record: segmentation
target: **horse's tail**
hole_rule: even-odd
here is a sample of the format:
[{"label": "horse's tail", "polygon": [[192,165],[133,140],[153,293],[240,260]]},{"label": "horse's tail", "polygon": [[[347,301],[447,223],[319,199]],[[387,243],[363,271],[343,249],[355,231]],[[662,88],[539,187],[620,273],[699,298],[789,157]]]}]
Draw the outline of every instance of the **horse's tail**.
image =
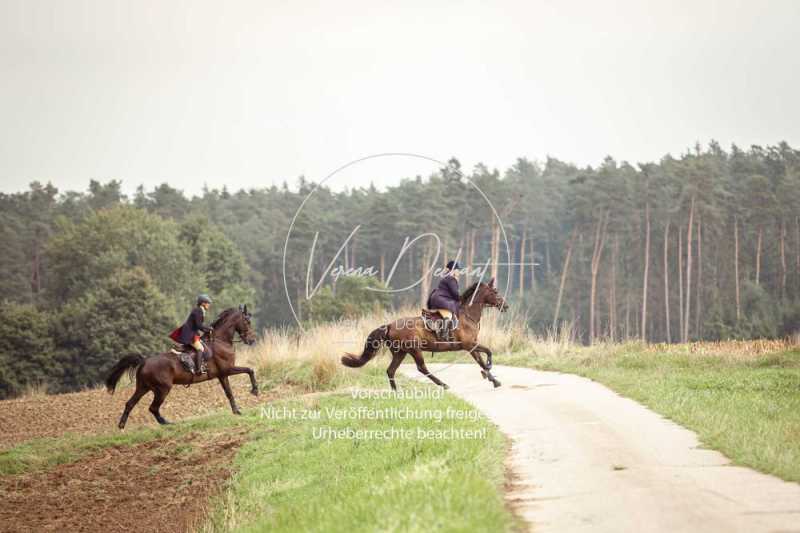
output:
[{"label": "horse's tail", "polygon": [[368,336],[362,354],[358,356],[348,353],[340,359],[342,364],[349,367],[362,367],[375,356],[378,351],[388,339],[388,325],[384,325],[374,330]]},{"label": "horse's tail", "polygon": [[112,369],[106,379],[105,384],[107,389],[110,394],[113,394],[119,380],[123,374],[127,369],[130,380],[133,380],[137,369],[146,360],[141,355],[137,355],[128,355],[120,359]]}]

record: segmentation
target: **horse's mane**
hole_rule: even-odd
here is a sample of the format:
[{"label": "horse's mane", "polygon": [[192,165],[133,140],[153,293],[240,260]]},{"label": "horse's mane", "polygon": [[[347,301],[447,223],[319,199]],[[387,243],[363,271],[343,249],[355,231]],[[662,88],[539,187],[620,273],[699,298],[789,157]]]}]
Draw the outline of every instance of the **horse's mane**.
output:
[{"label": "horse's mane", "polygon": [[233,313],[238,310],[234,308],[228,308],[220,313],[220,314],[214,321],[211,326],[216,330],[219,326],[219,325],[224,323]]},{"label": "horse's mane", "polygon": [[462,294],[460,298],[462,305],[472,298],[473,293],[476,291],[481,282],[480,281],[476,281],[465,290]]}]

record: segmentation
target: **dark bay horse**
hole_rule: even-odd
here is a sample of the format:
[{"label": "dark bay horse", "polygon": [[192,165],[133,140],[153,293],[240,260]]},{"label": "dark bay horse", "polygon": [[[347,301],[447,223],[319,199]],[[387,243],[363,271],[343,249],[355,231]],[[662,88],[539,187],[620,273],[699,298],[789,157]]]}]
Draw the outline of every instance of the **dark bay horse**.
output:
[{"label": "dark bay horse", "polygon": [[[425,327],[422,317],[414,317],[402,318],[378,328],[369,334],[361,355],[347,354],[341,358],[341,362],[347,367],[361,367],[374,357],[382,346],[388,347],[392,354],[392,360],[387,370],[387,374],[392,389],[396,391],[395,372],[408,353],[413,357],[418,370],[436,384],[445,388],[449,387],[428,371],[423,358],[423,351],[440,352],[465,350],[469,352],[481,368],[482,375],[497,387],[502,384],[491,374],[492,351],[477,342],[483,307],[494,307],[504,311],[509,307],[498,293],[492,277],[489,283],[477,282],[464,291],[460,298],[460,307],[458,315],[458,327],[454,332],[456,341],[446,342],[438,340],[435,334]],[[482,361],[481,352],[487,355],[487,362]]]},{"label": "dark bay horse", "polygon": [[258,388],[253,370],[248,367],[240,367],[235,365],[234,334],[238,333],[243,342],[250,344],[255,343],[255,334],[251,326],[251,317],[246,306],[240,306],[239,310],[232,308],[223,311],[212,324],[214,334],[211,346],[212,355],[207,364],[207,374],[197,376],[186,370],[176,356],[168,352],[146,358],[140,355],[131,355],[123,357],[111,370],[106,380],[106,386],[109,393],[113,393],[120,378],[127,370],[131,376],[135,373],[136,385],[134,393],[126,404],[118,425],[120,429],[124,428],[131,410],[147,392],[153,391],[154,397],[149,409],[160,425],[169,423],[158,411],[174,384],[187,385],[203,382],[214,378],[218,379],[229,401],[233,414],[241,414],[234,397],[228,379],[232,375],[247,373],[250,379],[252,395],[258,395]]}]

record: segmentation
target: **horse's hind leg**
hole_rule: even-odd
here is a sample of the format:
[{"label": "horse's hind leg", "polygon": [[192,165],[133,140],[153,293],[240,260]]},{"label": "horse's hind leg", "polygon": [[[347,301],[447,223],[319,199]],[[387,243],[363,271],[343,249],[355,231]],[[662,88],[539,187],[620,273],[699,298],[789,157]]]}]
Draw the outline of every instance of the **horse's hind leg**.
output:
[{"label": "horse's hind leg", "polygon": [[414,350],[410,352],[415,361],[418,371],[427,377],[437,385],[442,387],[446,389],[449,388],[448,386],[431,373],[430,373],[425,364],[421,351],[417,350]]},{"label": "horse's hind leg", "polygon": [[129,400],[126,402],[124,411],[119,421],[118,425],[119,429],[124,429],[130,413],[135,406],[148,391],[147,387],[143,385],[137,380],[135,391]]},{"label": "horse's hind leg", "polygon": [[406,352],[393,352],[393,357],[391,362],[387,370],[387,374],[389,381],[392,390],[397,390],[395,379],[395,374],[397,369],[404,359],[407,354]]},{"label": "horse's hind leg", "polygon": [[154,394],[154,398],[149,408],[150,412],[154,415],[158,423],[163,425],[171,423],[160,415],[160,407],[171,390],[171,386],[159,385],[153,389]]}]

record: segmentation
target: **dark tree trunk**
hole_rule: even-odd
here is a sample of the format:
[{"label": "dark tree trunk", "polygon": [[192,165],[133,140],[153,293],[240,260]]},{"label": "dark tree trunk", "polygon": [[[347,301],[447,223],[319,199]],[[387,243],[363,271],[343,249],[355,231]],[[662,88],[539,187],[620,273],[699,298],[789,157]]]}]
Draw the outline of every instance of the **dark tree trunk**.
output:
[{"label": "dark tree trunk", "polygon": [[678,315],[679,321],[679,328],[680,332],[679,342],[682,342],[684,335],[684,326],[682,313],[684,308],[683,287],[683,261],[682,256],[683,252],[682,243],[682,233],[679,226],[677,233],[678,235],[678,260],[679,294],[679,311]]},{"label": "dark tree trunk", "polygon": [[786,291],[787,268],[785,247],[786,233],[786,225],[785,220],[781,219],[780,236],[780,249],[781,271],[781,301],[785,300]]},{"label": "dark tree trunk", "polygon": [[664,234],[663,264],[664,270],[664,290],[665,312],[665,324],[666,342],[671,344],[670,313],[669,284],[669,273],[668,252],[669,234],[670,220],[668,219],[665,225]]},{"label": "dark tree trunk", "polygon": [[519,260],[519,298],[522,299],[524,295],[525,279],[525,257],[527,234],[527,229],[524,229],[520,245]]},{"label": "dark tree trunk", "polygon": [[604,246],[609,216],[607,211],[598,222],[596,228],[591,268],[590,302],[589,319],[589,345],[594,342],[596,334],[595,312],[596,308],[597,276]]},{"label": "dark tree trunk", "polygon": [[740,283],[739,268],[739,242],[738,221],[738,217],[734,216],[734,263],[735,285],[736,318],[738,323],[741,317]]},{"label": "dark tree trunk", "polygon": [[699,218],[697,228],[698,258],[697,270],[698,274],[696,296],[695,319],[695,332],[698,338],[702,338],[701,326],[702,300],[703,289],[702,282],[703,265],[702,256],[702,219]]},{"label": "dark tree trunk", "polygon": [[556,334],[558,325],[558,319],[565,285],[568,271],[573,250],[574,243],[577,233],[577,228],[575,228],[572,233],[568,241],[565,259],[563,264],[559,288],[552,325],[553,334]]},{"label": "dark tree trunk", "polygon": [[650,251],[650,214],[649,203],[647,203],[645,207],[645,239],[644,262],[643,287],[642,292],[642,301],[641,322],[642,326],[641,335],[642,340],[646,341],[647,310],[648,284],[649,265],[650,261],[649,255]]},{"label": "dark tree trunk", "polygon": [[761,259],[762,241],[763,233],[763,229],[759,225],[757,232],[757,238],[756,261],[756,266],[755,281],[756,285],[760,285]]},{"label": "dark tree trunk", "polygon": [[695,202],[695,197],[692,196],[691,201],[687,232],[687,254],[686,277],[686,306],[684,318],[684,333],[683,342],[688,342],[689,338],[689,324],[691,296],[691,283],[692,261],[692,236]]}]

